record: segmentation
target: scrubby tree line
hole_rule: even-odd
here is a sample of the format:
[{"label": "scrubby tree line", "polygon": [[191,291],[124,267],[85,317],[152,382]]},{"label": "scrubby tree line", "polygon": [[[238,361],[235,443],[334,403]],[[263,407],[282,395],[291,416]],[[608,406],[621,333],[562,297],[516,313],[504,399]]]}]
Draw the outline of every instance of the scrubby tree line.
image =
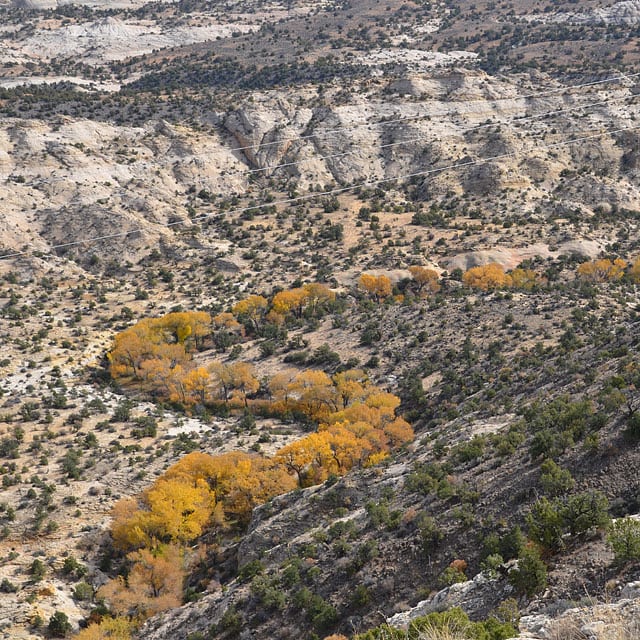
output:
[{"label": "scrubby tree line", "polygon": [[[532,269],[518,267],[508,272],[498,262],[480,266],[472,267],[462,274],[462,281],[467,287],[488,291],[498,289],[514,289],[526,291],[531,291],[546,284],[546,278]],[[621,258],[610,259],[603,258],[582,262],[576,269],[576,275],[580,280],[592,283],[599,283],[616,282],[625,279],[630,282],[636,284],[640,283],[640,257],[630,264]]]},{"label": "scrubby tree line", "polygon": [[[212,348],[222,351],[248,337],[262,337],[277,334],[281,327],[298,322],[304,318],[318,319],[333,309],[336,303],[336,293],[324,284],[311,283],[275,293],[271,298],[256,294],[252,294],[233,305],[230,310],[213,315],[203,311],[173,312],[159,318],[146,318],[116,335],[112,348],[107,355],[110,373],[114,380],[140,388],[158,397],[187,406],[201,404],[247,406],[248,398],[259,391],[260,385],[253,366],[245,362],[213,362],[199,365],[193,356],[199,351]],[[359,279],[358,288],[363,295],[376,302],[382,302],[393,294],[391,279],[383,275],[376,276],[364,273]],[[411,286],[418,296],[439,291],[438,274],[431,269],[415,266],[410,268],[413,277]],[[306,388],[311,383],[307,380],[301,382]],[[267,388],[278,387],[275,380]]]}]

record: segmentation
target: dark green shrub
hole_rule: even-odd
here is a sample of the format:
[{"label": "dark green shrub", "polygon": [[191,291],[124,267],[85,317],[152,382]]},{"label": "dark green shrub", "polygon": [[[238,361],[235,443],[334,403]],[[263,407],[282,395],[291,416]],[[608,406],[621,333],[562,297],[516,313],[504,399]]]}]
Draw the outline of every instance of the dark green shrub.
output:
[{"label": "dark green shrub", "polygon": [[77,584],[73,591],[73,596],[75,600],[82,601],[91,601],[93,598],[93,587],[88,583],[83,581]]},{"label": "dark green shrub", "polygon": [[621,563],[640,560],[640,521],[632,518],[621,518],[610,523],[607,534],[607,540],[609,544],[614,552],[616,561]]},{"label": "dark green shrub", "polygon": [[442,541],[444,537],[444,533],[440,529],[433,518],[425,514],[421,514],[417,521],[418,530],[421,544],[424,554],[427,555],[431,554],[438,546]]},{"label": "dark green shrub", "polygon": [[549,459],[544,461],[541,466],[541,476],[540,480],[544,493],[552,497],[557,497],[570,491],[573,487],[575,482],[571,474],[568,470],[561,468],[554,460]]},{"label": "dark green shrub", "polygon": [[69,622],[68,617],[64,612],[56,611],[51,617],[48,624],[48,631],[53,637],[62,638],[66,637],[71,632],[72,628],[71,624]]},{"label": "dark green shrub", "polygon": [[18,591],[18,587],[7,579],[8,578],[3,578],[0,584],[0,593],[14,593]]},{"label": "dark green shrub", "polygon": [[547,571],[545,563],[542,560],[538,551],[533,547],[526,547],[520,555],[517,568],[511,570],[508,575],[509,581],[519,594],[524,594],[530,597],[544,589],[547,583]]},{"label": "dark green shrub", "polygon": [[605,527],[610,521],[610,517],[608,513],[609,504],[607,498],[602,493],[595,491],[590,491],[577,494],[569,497],[563,507],[562,512],[565,525],[571,535],[576,535],[587,532],[589,529]]},{"label": "dark green shrub", "polygon": [[30,566],[29,572],[32,577],[34,581],[39,581],[43,579],[46,574],[46,567],[44,563],[39,559],[35,559]]},{"label": "dark green shrub", "polygon": [[262,574],[264,571],[264,565],[258,560],[254,560],[247,563],[240,568],[238,572],[238,577],[241,581],[245,581],[253,578],[258,575]]},{"label": "dark green shrub", "polygon": [[73,556],[68,556],[64,561],[62,569],[62,573],[68,576],[72,575],[75,577],[80,578],[87,574],[87,570],[86,566],[77,561],[77,559]]}]

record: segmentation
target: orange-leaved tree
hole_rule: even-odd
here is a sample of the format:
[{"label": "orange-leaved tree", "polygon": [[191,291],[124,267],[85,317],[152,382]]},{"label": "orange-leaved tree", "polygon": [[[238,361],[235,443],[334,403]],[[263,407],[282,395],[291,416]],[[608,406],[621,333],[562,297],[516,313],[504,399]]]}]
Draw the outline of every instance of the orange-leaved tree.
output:
[{"label": "orange-leaved tree", "polygon": [[214,387],[217,391],[219,397],[227,404],[232,396],[238,399],[246,406],[247,402],[247,395],[257,392],[260,386],[260,383],[255,374],[255,370],[252,364],[246,362],[226,363],[215,361],[209,365],[208,369],[211,375],[211,379]]},{"label": "orange-leaved tree", "polygon": [[292,314],[296,317],[301,318],[307,299],[307,292],[301,287],[282,291],[275,294],[272,300],[272,307],[275,312],[283,316],[287,316],[288,314]]},{"label": "orange-leaved tree", "polygon": [[203,479],[194,485],[178,479],[161,477],[138,498],[123,498],[114,505],[111,533],[115,546],[124,550],[144,547],[149,548],[168,542],[186,543],[198,537],[210,522],[222,523],[222,506],[218,504],[215,494]]},{"label": "orange-leaved tree", "polygon": [[510,286],[514,289],[519,289],[525,291],[530,291],[543,283],[543,280],[534,270],[521,268],[516,268],[509,273],[511,280]]},{"label": "orange-leaved tree", "polygon": [[361,400],[367,396],[371,389],[367,375],[363,370],[355,369],[349,369],[335,374],[332,379],[335,386],[339,409],[344,409],[358,400]]},{"label": "orange-leaved tree", "polygon": [[582,278],[591,282],[598,283],[610,282],[619,280],[623,277],[626,264],[624,260],[618,258],[613,260],[605,259],[593,260],[580,264],[577,269],[577,274]]},{"label": "orange-leaved tree", "polygon": [[196,348],[201,347],[203,339],[211,333],[211,316],[206,312],[189,311],[185,312],[172,312],[154,321],[156,329],[165,333],[165,342],[176,342],[182,344],[190,344],[192,341]]},{"label": "orange-leaved tree", "polygon": [[378,302],[392,294],[392,285],[391,281],[387,276],[383,275],[376,276],[372,274],[363,273],[358,280],[358,286]]},{"label": "orange-leaved tree", "polygon": [[324,469],[327,473],[331,471],[332,453],[330,446],[326,437],[319,433],[313,433],[301,439],[285,446],[278,450],[274,458],[275,463],[282,465],[289,473],[295,474],[299,486],[305,486],[309,484],[313,484],[318,475],[318,469]]},{"label": "orange-leaved tree", "polygon": [[250,296],[236,303],[232,308],[232,312],[239,321],[243,323],[256,333],[258,333],[262,324],[263,320],[268,308],[268,300],[264,297],[260,295],[250,295]]},{"label": "orange-leaved tree", "polygon": [[324,371],[316,370],[307,370],[297,374],[288,386],[288,392],[290,401],[296,408],[315,420],[336,409],[336,391],[331,379]]},{"label": "orange-leaved tree", "polygon": [[97,596],[107,601],[112,611],[120,615],[140,620],[165,610],[182,605],[183,586],[185,574],[182,550],[172,544],[154,550],[142,549],[128,554],[127,558],[131,566],[126,578],[120,576],[108,582],[98,590]]},{"label": "orange-leaved tree", "polygon": [[436,293],[440,290],[439,277],[438,273],[435,270],[421,266],[416,265],[414,266],[410,266],[408,270],[411,274],[418,294],[431,294]]},{"label": "orange-leaved tree", "polygon": [[91,623],[84,629],[74,636],[74,640],[130,640],[134,630],[135,626],[129,618],[125,617],[103,617],[100,621]]},{"label": "orange-leaved tree", "polygon": [[486,265],[473,267],[466,271],[463,275],[463,281],[465,285],[471,288],[476,288],[484,291],[507,287],[511,286],[511,277],[505,273],[504,268],[499,263],[491,263]]},{"label": "orange-leaved tree", "polygon": [[636,283],[640,283],[640,257],[635,259],[628,269],[628,275],[631,282]]},{"label": "orange-leaved tree", "polygon": [[189,353],[194,347],[200,347],[204,338],[211,333],[211,318],[207,312],[180,312],[170,314],[157,318],[146,318],[116,335],[111,349],[107,355],[110,365],[110,373],[114,379],[154,380],[159,375],[162,380],[162,385],[166,386],[172,370],[178,365],[183,366],[192,359]]},{"label": "orange-leaved tree", "polygon": [[253,508],[272,497],[295,487],[294,483],[283,468],[278,467],[270,458],[244,452],[234,451],[216,455],[211,455],[198,452],[189,453],[165,472],[163,478],[196,486],[205,483],[216,496],[216,517],[212,523],[217,525],[226,524],[230,521],[245,521]]}]

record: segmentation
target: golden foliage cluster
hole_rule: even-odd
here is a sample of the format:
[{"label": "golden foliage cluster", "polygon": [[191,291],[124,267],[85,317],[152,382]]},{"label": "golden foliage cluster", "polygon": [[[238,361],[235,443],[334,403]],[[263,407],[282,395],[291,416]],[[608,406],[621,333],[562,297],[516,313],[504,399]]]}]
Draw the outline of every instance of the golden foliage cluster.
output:
[{"label": "golden foliage cluster", "polygon": [[84,629],[74,636],[76,640],[130,640],[132,632],[134,631],[134,625],[128,618],[122,617],[113,618],[111,617],[104,617],[101,621],[90,624]]},{"label": "golden foliage cluster", "polygon": [[136,381],[153,375],[161,375],[162,363],[172,363],[174,367],[185,363],[190,359],[189,352],[194,348],[210,333],[211,317],[207,312],[176,312],[157,318],[145,318],[126,330],[116,335],[113,346],[107,355],[110,365],[110,373],[115,379],[131,375]]},{"label": "golden foliage cluster", "polygon": [[[323,481],[330,474],[342,475],[355,466],[367,466],[379,462],[392,450],[413,439],[413,430],[407,422],[395,414],[400,402],[396,395],[387,393],[368,383],[363,372],[359,370],[350,370],[335,375],[332,380],[322,372],[310,372],[316,374],[313,385],[300,388],[299,374],[293,381],[294,390],[285,402],[299,402],[294,397],[305,398],[306,407],[313,417],[320,420],[318,431],[284,447],[277,452],[274,458],[296,477],[299,486],[305,486]],[[304,376],[304,382],[308,382],[309,376]],[[334,410],[326,411],[327,406]]]},{"label": "golden foliage cluster", "polygon": [[416,265],[409,267],[409,271],[412,277],[419,295],[432,294],[436,293],[440,290],[439,277],[438,273],[434,270],[421,266]]},{"label": "golden foliage cluster", "polygon": [[529,291],[544,283],[544,279],[533,270],[529,269],[517,268],[508,273],[504,269],[499,263],[490,263],[486,265],[473,267],[463,274],[463,282],[466,286],[484,291],[506,288],[510,288]]},{"label": "golden foliage cluster", "polygon": [[[383,460],[390,452],[413,439],[413,428],[397,414],[400,399],[370,383],[362,370],[341,371],[332,377],[321,371],[307,371],[296,374],[279,374],[270,380],[274,401],[289,409],[294,407],[319,422],[318,430],[268,456],[236,451],[215,455],[198,452],[189,453],[172,466],[145,491],[136,497],[122,499],[114,506],[111,533],[114,546],[127,554],[130,569],[125,577],[119,576],[100,587],[97,596],[106,600],[115,614],[138,622],[149,616],[180,604],[185,573],[184,549],[207,530],[247,525],[253,508],[273,497],[300,487],[322,482],[331,474],[342,475],[357,466],[368,466]],[[84,630],[82,640],[99,640],[110,637],[128,640],[130,627],[119,619],[106,618]]]},{"label": "golden foliage cluster", "polygon": [[[577,273],[579,277],[590,282],[599,283],[611,282],[620,280],[624,275],[627,264],[624,260],[619,258],[613,260],[603,259],[588,261],[581,264],[577,267]],[[636,273],[640,274],[640,265],[637,259],[631,269],[632,274]]]},{"label": "golden foliage cluster", "polygon": [[232,397],[243,404],[247,395],[258,391],[259,384],[251,365],[244,363],[223,364],[216,361],[207,367],[195,366],[193,352],[203,347],[206,340],[218,331],[243,337],[246,329],[257,332],[265,322],[280,325],[289,317],[301,317],[304,312],[315,316],[325,309],[327,304],[335,300],[335,293],[324,284],[310,283],[294,289],[277,293],[271,301],[261,295],[252,295],[234,305],[231,312],[223,312],[213,317],[205,312],[176,312],[157,318],[146,318],[116,335],[113,345],[107,355],[110,373],[113,379],[138,386],[157,395],[182,404],[193,404],[219,400],[228,403]]},{"label": "golden foliage cluster", "polygon": [[384,275],[375,276],[374,274],[362,273],[358,281],[359,287],[377,301],[381,301],[391,295],[392,291],[392,284],[390,278]]},{"label": "golden foliage cluster", "polygon": [[321,371],[306,371],[291,377],[288,383],[280,376],[272,389],[282,407],[294,408],[319,421],[318,431],[282,448],[272,457],[240,452],[231,452],[213,456],[196,452],[187,455],[173,466],[150,487],[136,498],[124,498],[115,505],[111,532],[115,546],[123,550],[151,548],[167,544],[186,544],[199,537],[207,527],[226,527],[233,523],[245,523],[254,507],[283,492],[323,481],[330,474],[342,475],[355,466],[366,466],[380,461],[392,450],[413,439],[413,430],[405,420],[396,414],[400,398],[371,385],[361,370],[348,370],[331,377]]}]

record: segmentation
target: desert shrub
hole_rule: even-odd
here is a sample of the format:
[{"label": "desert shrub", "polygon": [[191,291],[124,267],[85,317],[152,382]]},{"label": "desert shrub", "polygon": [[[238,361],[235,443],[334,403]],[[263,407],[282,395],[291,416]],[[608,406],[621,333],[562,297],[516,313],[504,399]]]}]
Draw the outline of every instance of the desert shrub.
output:
[{"label": "desert shrub", "polygon": [[34,581],[39,581],[43,579],[46,573],[46,567],[44,563],[39,559],[35,559],[30,566],[29,572],[32,577]]},{"label": "desert shrub", "polygon": [[573,536],[584,533],[594,528],[601,528],[606,526],[610,520],[608,513],[608,502],[605,496],[599,492],[591,491],[572,495],[565,499],[556,499],[551,501],[544,497],[538,500],[533,506],[526,518],[530,538],[550,551],[556,551],[564,546],[563,537],[567,533]]},{"label": "desert shrub", "polygon": [[517,568],[511,570],[508,575],[509,581],[512,585],[520,594],[524,594],[529,597],[541,591],[546,587],[547,581],[547,571],[545,563],[542,560],[539,553],[535,547],[527,546],[522,552],[518,560]]},{"label": "desert shrub", "polygon": [[544,461],[540,468],[542,473],[540,480],[543,490],[548,495],[554,497],[559,496],[571,490],[575,483],[571,474],[568,470],[562,468],[551,459]]},{"label": "desert shrub", "polygon": [[254,560],[247,563],[240,568],[238,572],[238,578],[243,581],[251,579],[258,575],[261,575],[264,571],[264,565],[258,560]]},{"label": "desert shrub", "polygon": [[48,631],[53,637],[60,638],[66,637],[72,629],[71,625],[66,614],[60,611],[56,611],[51,617],[48,624]]},{"label": "desert shrub", "polygon": [[131,435],[133,438],[140,439],[146,437],[156,437],[157,433],[157,421],[151,416],[142,416],[135,419],[135,427],[131,430]]},{"label": "desert shrub", "polygon": [[640,560],[640,521],[632,518],[621,518],[610,523],[607,533],[607,541],[614,552],[616,561],[621,563]]},{"label": "desert shrub", "polygon": [[634,442],[640,440],[640,412],[636,412],[628,417],[626,427],[624,431],[624,435],[627,440]]},{"label": "desert shrub", "polygon": [[505,640],[516,635],[516,631],[510,622],[502,622],[493,616],[483,621],[471,622],[465,612],[457,607],[444,612],[436,612],[414,619],[407,630],[394,628],[386,624],[353,637],[353,640],[494,640]]},{"label": "desert shrub", "polygon": [[429,464],[419,464],[414,467],[414,471],[406,477],[404,488],[411,493],[417,493],[423,495],[428,495],[437,492],[442,483],[447,482],[447,476],[451,471],[450,466],[445,464],[431,463]]},{"label": "desert shrub", "polygon": [[5,576],[0,583],[0,593],[14,593],[18,591],[18,586],[9,581]]},{"label": "desert shrub", "polygon": [[486,438],[477,434],[470,441],[458,444],[452,450],[452,456],[459,462],[464,463],[474,461],[482,456],[486,443]]},{"label": "desert shrub", "polygon": [[373,527],[378,528],[384,526],[389,529],[395,529],[399,526],[402,515],[402,512],[397,510],[390,511],[386,501],[377,502],[373,501],[368,501],[365,506],[366,511]]},{"label": "desert shrub", "polygon": [[284,609],[287,603],[286,595],[283,591],[279,589],[275,581],[265,576],[256,576],[251,583],[251,593],[258,598],[263,607],[268,610],[280,610]]},{"label": "desert shrub", "polygon": [[79,578],[83,577],[87,572],[86,566],[77,561],[77,559],[73,556],[69,556],[65,558],[62,569],[62,574],[69,576],[73,576]]},{"label": "desert shrub", "polygon": [[525,423],[529,431],[533,433],[529,449],[532,457],[556,458],[585,436],[595,418],[593,403],[588,400],[572,401],[567,397],[560,397],[546,404],[539,401],[533,403],[523,411]]},{"label": "desert shrub", "polygon": [[444,533],[440,529],[433,518],[425,514],[421,514],[417,521],[418,532],[424,555],[428,555],[433,552],[442,541],[444,537]]},{"label": "desert shrub", "polygon": [[458,568],[453,566],[449,566],[441,573],[438,580],[441,587],[446,587],[458,583],[465,582],[467,579],[463,571]]},{"label": "desert shrub", "polygon": [[610,517],[608,513],[609,504],[607,498],[602,493],[595,491],[589,491],[570,496],[563,505],[562,514],[565,525],[571,535],[577,535],[588,531],[589,529],[605,527],[610,521]]},{"label": "desert shrub", "polygon": [[73,591],[73,596],[75,600],[82,601],[88,601],[92,600],[93,596],[93,587],[84,580],[76,585]]},{"label": "desert shrub", "polygon": [[352,594],[350,599],[350,603],[352,606],[357,608],[362,607],[368,604],[371,598],[371,595],[369,590],[366,586],[361,584],[356,587]]},{"label": "desert shrub", "polygon": [[498,569],[504,562],[503,557],[499,554],[489,554],[481,563],[481,569],[485,572],[491,577],[495,578],[498,574]]},{"label": "desert shrub", "polygon": [[228,637],[235,637],[239,635],[243,625],[243,619],[241,614],[233,606],[225,610],[225,611],[218,623],[212,626],[210,635],[217,633],[224,633]]}]

